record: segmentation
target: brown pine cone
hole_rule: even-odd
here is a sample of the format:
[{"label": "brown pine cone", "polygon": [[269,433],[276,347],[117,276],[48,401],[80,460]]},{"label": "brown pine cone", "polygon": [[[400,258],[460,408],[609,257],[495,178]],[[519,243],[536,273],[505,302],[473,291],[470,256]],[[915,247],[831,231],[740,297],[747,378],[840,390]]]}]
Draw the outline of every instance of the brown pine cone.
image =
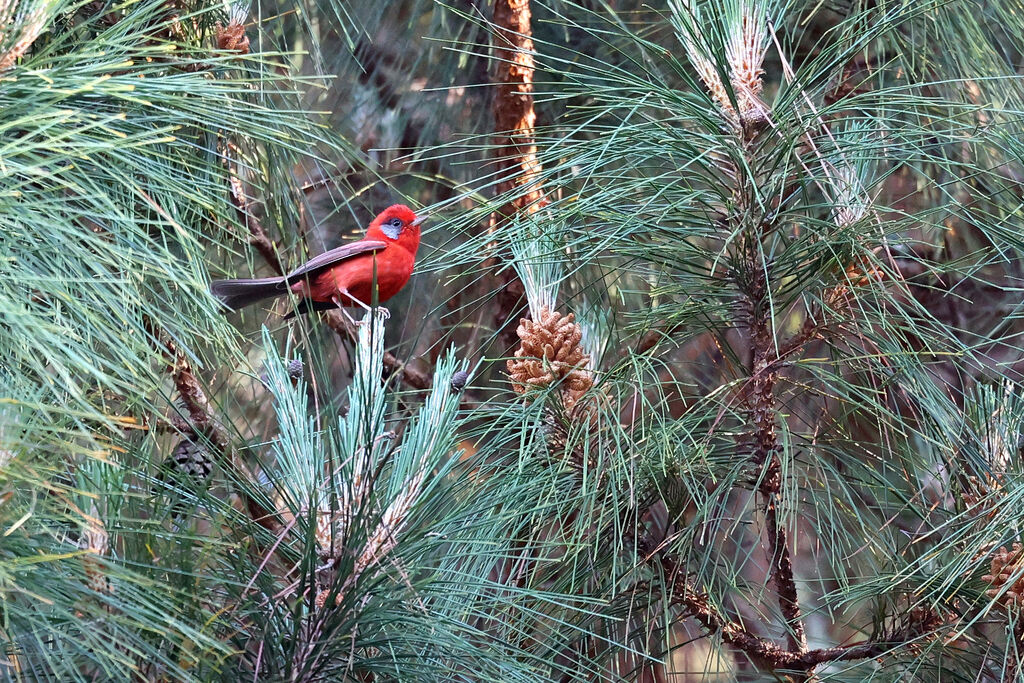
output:
[{"label": "brown pine cone", "polygon": [[[1022,563],[1022,544],[1014,543],[1011,550],[1001,546],[992,556],[990,574],[986,574],[981,578],[992,586],[985,594],[990,598],[998,598],[998,603],[1008,607],[1024,605],[1024,576],[1020,575],[1024,567]],[[1008,586],[1006,592],[999,596],[1000,592]],[[1016,573],[1018,578],[1013,578]]]},{"label": "brown pine cone", "polygon": [[507,361],[507,367],[514,390],[522,395],[535,388],[540,390],[556,383],[561,391],[566,408],[571,409],[576,403],[593,385],[593,379],[587,369],[591,358],[581,348],[582,330],[574,319],[574,314],[562,315],[545,307],[541,309],[537,320],[522,319],[517,330],[521,343],[513,358]]}]

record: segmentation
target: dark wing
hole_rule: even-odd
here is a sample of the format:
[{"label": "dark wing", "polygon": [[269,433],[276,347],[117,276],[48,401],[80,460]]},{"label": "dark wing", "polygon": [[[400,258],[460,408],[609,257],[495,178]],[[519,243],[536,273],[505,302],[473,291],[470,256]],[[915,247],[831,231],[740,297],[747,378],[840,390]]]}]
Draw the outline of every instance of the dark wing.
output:
[{"label": "dark wing", "polygon": [[343,245],[318,255],[285,276],[285,282],[291,284],[295,281],[303,279],[324,269],[337,264],[359,254],[381,250],[387,246],[385,242],[377,240],[362,240]]}]

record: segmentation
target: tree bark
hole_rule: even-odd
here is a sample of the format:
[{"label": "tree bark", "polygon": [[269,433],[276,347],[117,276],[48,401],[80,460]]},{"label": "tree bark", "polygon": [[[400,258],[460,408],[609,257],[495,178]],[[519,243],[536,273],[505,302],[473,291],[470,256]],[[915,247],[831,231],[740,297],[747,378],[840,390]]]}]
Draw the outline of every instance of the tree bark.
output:
[{"label": "tree bark", "polygon": [[[495,27],[493,48],[496,66],[494,99],[492,105],[495,124],[495,171],[498,181],[495,191],[498,197],[510,197],[491,217],[489,232],[493,233],[515,215],[535,213],[543,204],[540,182],[541,165],[537,157],[533,87],[534,65],[530,0],[495,0],[493,23]],[[495,306],[493,318],[494,328],[500,332],[499,339],[505,346],[514,343],[513,324],[522,305],[525,290],[511,269],[506,269],[497,276]],[[497,259],[493,255],[486,265],[490,267],[496,265]]]},{"label": "tree bark", "polygon": [[533,90],[534,64],[530,5],[529,0],[496,0],[493,17],[495,26],[494,45],[494,57],[497,65],[496,88],[493,104],[497,165],[500,181],[496,189],[499,195],[518,190],[516,196],[499,210],[497,220],[506,219],[520,212],[533,213],[540,207],[542,199],[540,184],[541,167],[537,155]]}]

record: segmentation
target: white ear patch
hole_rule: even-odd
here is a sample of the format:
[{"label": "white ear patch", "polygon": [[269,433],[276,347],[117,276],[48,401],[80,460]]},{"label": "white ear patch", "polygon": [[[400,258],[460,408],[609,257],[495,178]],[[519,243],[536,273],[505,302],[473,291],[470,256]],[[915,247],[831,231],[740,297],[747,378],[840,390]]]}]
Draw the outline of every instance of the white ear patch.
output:
[{"label": "white ear patch", "polygon": [[401,231],[401,226],[395,226],[389,221],[380,226],[381,231],[389,238],[393,240],[398,239],[399,235]]}]

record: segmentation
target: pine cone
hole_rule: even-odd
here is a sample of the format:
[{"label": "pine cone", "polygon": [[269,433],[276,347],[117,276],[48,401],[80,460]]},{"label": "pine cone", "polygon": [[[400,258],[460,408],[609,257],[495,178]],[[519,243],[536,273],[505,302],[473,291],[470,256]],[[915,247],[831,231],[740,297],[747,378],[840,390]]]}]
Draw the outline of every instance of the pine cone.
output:
[{"label": "pine cone", "polygon": [[216,24],[216,43],[219,50],[232,51],[236,51],[243,55],[249,53],[249,41],[246,35],[244,26],[240,23],[232,22],[225,26],[218,22]]},{"label": "pine cone", "polygon": [[184,477],[197,484],[204,484],[209,477],[213,467],[213,462],[206,446],[190,437],[186,437],[179,442],[170,456],[165,462],[164,467],[177,477]]},{"label": "pine cone", "polygon": [[1019,574],[1024,567],[1022,563],[1022,544],[1014,543],[1011,550],[1001,547],[993,554],[991,562],[991,573],[985,575],[981,578],[992,586],[985,594],[990,598],[996,599],[1004,587],[1010,584],[1006,592],[999,596],[997,602],[1008,608],[1015,606],[1019,607],[1024,605],[1024,576],[1019,576],[1013,580],[1014,573]]},{"label": "pine cone", "polygon": [[292,359],[287,364],[287,374],[290,380],[295,382],[303,377],[304,369],[303,361],[300,359]]},{"label": "pine cone", "polygon": [[541,309],[536,321],[521,319],[517,332],[522,344],[507,364],[510,379],[516,392],[523,395],[532,389],[542,389],[554,384],[558,385],[566,408],[571,410],[576,403],[593,385],[593,380],[586,368],[591,360],[581,347],[582,330],[574,320],[574,314],[562,315],[545,307]]},{"label": "pine cone", "polygon": [[469,379],[469,373],[461,370],[454,373],[450,381],[451,389],[452,393],[456,393],[462,391],[468,383]]}]

